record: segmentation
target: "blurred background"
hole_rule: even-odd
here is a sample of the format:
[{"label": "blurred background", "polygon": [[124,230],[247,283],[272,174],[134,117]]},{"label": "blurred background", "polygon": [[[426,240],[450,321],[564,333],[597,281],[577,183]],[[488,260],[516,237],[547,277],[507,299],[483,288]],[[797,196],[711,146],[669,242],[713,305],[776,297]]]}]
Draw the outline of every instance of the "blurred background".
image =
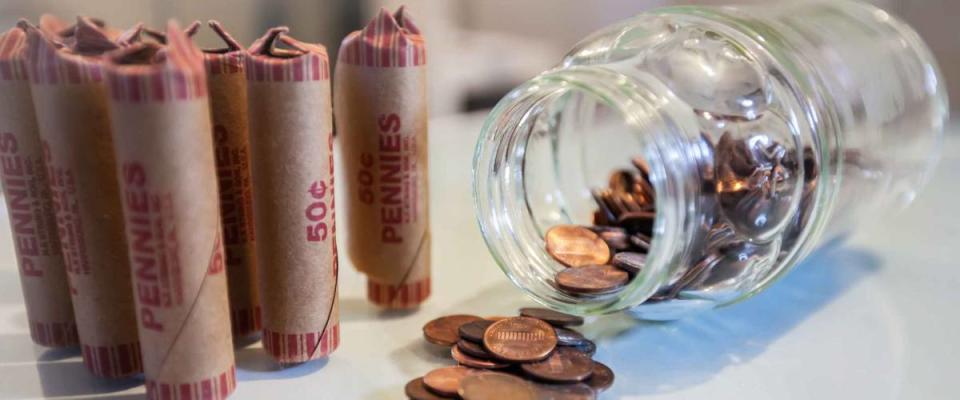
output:
[{"label": "blurred background", "polygon": [[[358,29],[382,7],[394,9],[401,4],[407,4],[427,38],[430,59],[431,111],[434,116],[490,107],[509,89],[557,63],[566,51],[587,34],[613,22],[654,7],[678,4],[742,4],[757,0],[712,0],[690,1],[645,0],[274,0],[0,0],[0,23],[10,27],[19,16],[36,21],[41,13],[51,13],[64,18],[86,15],[103,18],[112,26],[124,28],[140,21],[159,28],[168,18],[175,18],[185,24],[193,20],[219,19],[241,43],[249,44],[267,28],[277,25],[289,25],[292,34],[302,40],[323,43],[334,57],[341,39],[350,31]],[[903,18],[919,31],[936,55],[949,87],[954,109],[960,108],[960,31],[953,25],[960,15],[960,0],[872,0],[875,4]],[[202,45],[218,46],[211,34],[206,30],[198,39]]]}]

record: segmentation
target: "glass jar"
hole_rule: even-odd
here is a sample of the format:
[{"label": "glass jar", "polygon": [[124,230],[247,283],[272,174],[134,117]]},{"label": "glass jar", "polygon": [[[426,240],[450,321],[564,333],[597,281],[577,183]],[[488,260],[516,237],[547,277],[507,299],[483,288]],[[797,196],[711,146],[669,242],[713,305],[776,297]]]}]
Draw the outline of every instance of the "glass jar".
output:
[{"label": "glass jar", "polygon": [[[858,2],[832,2],[733,7],[672,7],[647,12],[596,33],[578,44],[557,67],[529,80],[502,99],[486,120],[474,158],[474,184],[476,207],[482,233],[496,261],[513,282],[539,302],[559,310],[584,315],[627,310],[644,319],[672,319],[694,312],[737,302],[763,290],[815,249],[910,203],[927,180],[936,162],[948,109],[945,87],[930,51],[912,28],[878,8]],[[560,290],[554,276],[565,268],[545,250],[544,232],[561,224],[594,225],[599,202],[593,196],[614,171],[631,170],[635,164],[651,187],[654,210],[645,265],[624,286],[611,293],[586,296]]]}]

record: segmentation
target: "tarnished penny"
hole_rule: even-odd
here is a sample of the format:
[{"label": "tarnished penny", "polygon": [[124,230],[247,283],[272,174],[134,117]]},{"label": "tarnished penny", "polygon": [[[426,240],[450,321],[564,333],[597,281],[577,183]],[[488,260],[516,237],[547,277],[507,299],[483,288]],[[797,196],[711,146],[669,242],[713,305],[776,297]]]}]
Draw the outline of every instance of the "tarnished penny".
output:
[{"label": "tarnished penny", "polygon": [[612,265],[625,271],[632,275],[636,275],[641,272],[646,262],[646,254],[630,252],[622,252],[616,254],[613,258],[611,262]]},{"label": "tarnished penny", "polygon": [[531,363],[526,363],[521,366],[522,370],[529,375],[539,379],[551,382],[570,383],[579,382],[588,378],[592,374],[594,366],[593,362],[589,356],[579,351],[566,347],[559,347],[548,357],[542,361]]},{"label": "tarnished penny", "polygon": [[596,352],[597,347],[595,343],[587,339],[579,344],[569,347],[586,354],[589,356],[593,356]]},{"label": "tarnished penny", "polygon": [[423,326],[423,333],[426,340],[432,343],[445,346],[453,346],[460,338],[458,330],[461,325],[474,321],[481,320],[481,318],[473,315],[451,315],[432,320]]},{"label": "tarnished penny", "polygon": [[568,326],[578,326],[584,323],[583,317],[567,314],[549,309],[534,307],[526,307],[519,310],[520,315],[523,316],[542,320],[552,325],[561,327]]},{"label": "tarnished penny", "polygon": [[641,233],[637,233],[630,236],[629,239],[630,244],[638,250],[645,252],[648,252],[650,249],[652,239],[648,236]]},{"label": "tarnished penny", "polygon": [[578,267],[595,264],[606,264],[610,258],[610,249],[606,242],[595,233],[586,228],[572,225],[558,225],[549,229],[545,234],[546,250],[557,261],[569,267]]},{"label": "tarnished penny", "polygon": [[614,373],[609,367],[601,363],[594,361],[593,373],[589,379],[584,382],[599,392],[608,389],[613,385],[614,379]]},{"label": "tarnished penny", "polygon": [[630,211],[619,216],[617,220],[617,224],[631,232],[638,232],[649,233],[652,231],[656,213],[651,211]]},{"label": "tarnished penny", "polygon": [[423,377],[417,378],[407,383],[404,390],[407,397],[413,400],[444,400],[449,398],[447,397],[442,397],[433,393],[428,390],[423,381]]},{"label": "tarnished penny", "polygon": [[522,379],[515,376],[503,373],[491,372],[484,372],[471,375],[462,380],[459,395],[465,400],[539,400],[535,387],[530,383]]},{"label": "tarnished penny", "polygon": [[572,384],[540,384],[536,385],[539,400],[592,400],[597,398],[597,394],[595,390],[589,386],[583,383],[576,383]]},{"label": "tarnished penny", "polygon": [[456,345],[460,351],[468,355],[484,359],[491,359],[495,357],[482,347],[482,344],[478,344],[464,339],[459,340]]},{"label": "tarnished penny", "polygon": [[542,320],[526,317],[514,317],[495,322],[485,331],[483,343],[485,348],[496,357],[503,360],[515,362],[523,362],[538,361],[546,358],[557,345],[557,337],[553,327]]},{"label": "tarnished penny", "polygon": [[475,357],[462,352],[459,346],[453,346],[451,349],[451,357],[460,364],[467,367],[483,369],[496,369],[508,367],[509,364],[481,358]]},{"label": "tarnished penny", "polygon": [[451,366],[436,369],[426,374],[423,378],[424,385],[433,392],[442,396],[452,397],[457,395],[462,380],[469,375],[476,373],[477,370],[461,366]]},{"label": "tarnished penny", "polygon": [[555,279],[558,286],[563,290],[574,293],[583,294],[600,294],[614,291],[627,283],[629,279],[628,273],[620,269],[610,265],[591,265],[582,267],[566,269],[557,273]]},{"label": "tarnished penny", "polygon": [[483,339],[483,335],[487,328],[495,322],[495,321],[484,319],[474,321],[464,324],[459,327],[458,332],[460,337],[477,343],[482,343]]},{"label": "tarnished penny", "polygon": [[569,329],[557,327],[555,328],[555,332],[558,338],[558,345],[563,346],[576,346],[584,344],[587,340],[582,334],[576,331]]}]

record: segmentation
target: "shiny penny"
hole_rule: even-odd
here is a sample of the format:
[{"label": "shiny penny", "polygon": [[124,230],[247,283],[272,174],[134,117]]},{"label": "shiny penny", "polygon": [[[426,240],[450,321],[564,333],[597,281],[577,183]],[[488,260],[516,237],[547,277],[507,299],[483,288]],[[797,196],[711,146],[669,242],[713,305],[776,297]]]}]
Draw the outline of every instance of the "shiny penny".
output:
[{"label": "shiny penny", "polygon": [[485,331],[483,343],[485,348],[496,357],[505,361],[520,362],[538,361],[544,359],[553,351],[557,344],[557,337],[553,327],[542,320],[526,317],[514,317],[495,322]]},{"label": "shiny penny", "polygon": [[625,271],[632,275],[636,275],[641,272],[646,262],[647,257],[646,254],[630,252],[623,252],[615,254],[611,262],[612,265]]},{"label": "shiny penny", "polygon": [[599,362],[594,361],[593,373],[589,379],[584,382],[597,391],[604,391],[612,386],[615,378],[613,371],[607,366]]},{"label": "shiny penny", "polygon": [[546,250],[556,260],[569,267],[578,267],[595,264],[606,264],[610,258],[610,249],[606,242],[595,233],[586,228],[572,225],[558,225],[549,229],[545,234]]},{"label": "shiny penny", "polygon": [[539,400],[536,389],[533,384],[515,376],[502,373],[492,372],[485,372],[467,376],[461,383],[459,395],[465,400]]},{"label": "shiny penny", "polygon": [[423,378],[417,378],[407,383],[404,390],[407,397],[413,400],[444,400],[448,397],[442,397],[433,393],[428,390],[423,381]]},{"label": "shiny penny", "polygon": [[544,308],[530,307],[526,307],[519,310],[521,316],[533,318],[542,320],[552,325],[561,327],[568,326],[578,326],[583,324],[584,322],[583,318],[578,316],[568,314]]},{"label": "shiny penny", "polygon": [[592,400],[597,398],[597,394],[595,390],[586,384],[580,383],[573,384],[537,384],[538,400]]},{"label": "shiny penny", "polygon": [[590,377],[593,371],[594,363],[588,355],[579,351],[566,347],[559,347],[547,359],[538,362],[523,364],[521,367],[524,372],[536,378],[547,381],[565,383],[573,383],[582,381]]},{"label": "shiny penny", "polygon": [[461,351],[460,346],[453,346],[451,349],[451,354],[452,358],[462,365],[467,367],[483,369],[496,369],[508,367],[509,364],[472,356]]},{"label": "shiny penny", "polygon": [[453,346],[460,338],[458,330],[461,325],[474,321],[481,320],[481,318],[473,315],[451,315],[432,320],[423,326],[423,333],[426,340],[432,343],[445,346]]},{"label": "shiny penny", "polygon": [[452,397],[457,395],[462,380],[469,375],[474,374],[477,370],[460,366],[451,366],[432,370],[423,377],[423,382],[426,387],[433,392],[442,396]]},{"label": "shiny penny", "polygon": [[629,274],[625,271],[610,265],[591,265],[578,268],[574,268],[566,269],[557,273],[555,279],[558,286],[563,290],[574,293],[587,294],[600,294],[614,291],[627,283],[629,279]]},{"label": "shiny penny", "polygon": [[464,339],[478,343],[482,343],[484,333],[488,327],[496,321],[487,320],[488,319],[473,321],[460,326],[458,330],[459,336]]}]

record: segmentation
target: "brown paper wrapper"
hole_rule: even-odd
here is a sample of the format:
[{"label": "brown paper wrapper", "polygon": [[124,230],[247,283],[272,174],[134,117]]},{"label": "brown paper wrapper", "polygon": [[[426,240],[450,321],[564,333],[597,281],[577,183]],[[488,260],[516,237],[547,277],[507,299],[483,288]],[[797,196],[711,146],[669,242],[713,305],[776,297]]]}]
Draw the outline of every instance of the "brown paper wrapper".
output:
[{"label": "brown paper wrapper", "polygon": [[77,334],[65,265],[61,253],[56,220],[44,160],[43,149],[37,127],[24,57],[26,34],[22,29],[14,28],[0,35],[0,171],[20,276],[31,336],[35,343],[49,347],[61,347],[77,345],[79,341]]},{"label": "brown paper wrapper", "polygon": [[236,385],[225,268],[210,117],[202,54],[172,21],[167,28],[168,45],[138,43],[112,54],[107,71],[114,142],[117,158],[117,175],[122,187],[128,249],[132,271],[148,399],[227,398]]},{"label": "brown paper wrapper", "polygon": [[124,239],[120,193],[118,188],[110,133],[109,118],[101,57],[94,55],[84,56],[76,53],[76,48],[106,47],[109,42],[94,24],[81,18],[75,28],[81,37],[91,38],[92,46],[84,38],[79,46],[65,45],[57,38],[39,29],[29,27],[28,46],[28,66],[35,109],[40,133],[47,156],[46,161],[62,250],[73,295],[73,303],[84,362],[91,372],[101,377],[120,377],[138,373],[142,370],[129,268]]},{"label": "brown paper wrapper", "polygon": [[338,135],[342,143],[346,172],[348,253],[354,265],[368,277],[368,300],[385,308],[407,308],[419,306],[430,294],[430,267],[431,245],[428,208],[427,98],[425,46],[419,31],[402,7],[394,16],[384,10],[363,30],[352,33],[342,42],[335,77],[335,98]]},{"label": "brown paper wrapper", "polygon": [[332,122],[328,58],[324,47],[299,42],[285,35],[286,28],[274,29],[253,44],[247,58],[248,106],[252,169],[253,173],[257,263],[263,319],[263,344],[267,352],[280,363],[296,363],[327,356],[339,345],[339,325],[337,301],[337,252],[335,236]]},{"label": "brown paper wrapper", "polygon": [[224,39],[226,47],[222,49],[204,50],[204,64],[208,75],[207,86],[209,94],[213,132],[214,152],[219,186],[221,217],[228,278],[232,331],[236,338],[259,332],[261,328],[259,298],[257,286],[252,199],[252,179],[250,173],[247,115],[247,83],[244,71],[244,50],[216,21],[210,21],[210,27]]}]

